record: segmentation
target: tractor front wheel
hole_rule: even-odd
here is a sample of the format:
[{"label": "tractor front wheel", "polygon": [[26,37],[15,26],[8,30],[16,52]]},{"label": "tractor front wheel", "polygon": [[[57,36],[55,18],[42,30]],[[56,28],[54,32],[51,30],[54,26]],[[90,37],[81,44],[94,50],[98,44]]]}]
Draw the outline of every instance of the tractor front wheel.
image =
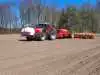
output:
[{"label": "tractor front wheel", "polygon": [[27,41],[32,41],[33,40],[32,37],[26,37]]}]

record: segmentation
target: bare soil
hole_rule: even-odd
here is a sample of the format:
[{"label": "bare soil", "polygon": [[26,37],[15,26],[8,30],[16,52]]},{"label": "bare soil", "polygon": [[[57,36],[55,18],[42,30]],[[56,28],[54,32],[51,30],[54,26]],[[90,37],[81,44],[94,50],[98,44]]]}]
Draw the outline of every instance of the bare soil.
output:
[{"label": "bare soil", "polygon": [[63,39],[51,41],[45,40],[47,41],[26,41],[19,35],[10,34],[8,35],[0,35],[0,75],[100,75],[100,38],[98,37],[95,39],[89,40],[71,39]]}]

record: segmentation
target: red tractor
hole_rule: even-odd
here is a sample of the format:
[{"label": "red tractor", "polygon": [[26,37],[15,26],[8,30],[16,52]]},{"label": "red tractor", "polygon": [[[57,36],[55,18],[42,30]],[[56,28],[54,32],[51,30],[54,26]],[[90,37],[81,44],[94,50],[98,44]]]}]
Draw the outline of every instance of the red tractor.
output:
[{"label": "red tractor", "polygon": [[58,29],[56,29],[54,25],[48,24],[38,24],[36,25],[35,25],[31,26],[33,25],[22,28],[21,33],[22,36],[26,37],[27,40],[33,40],[34,39],[43,41],[47,39],[51,40],[55,40],[56,38],[60,39],[61,37],[61,39],[66,38],[71,38],[72,37],[70,32],[66,29],[62,28]]},{"label": "red tractor", "polygon": [[49,24],[37,24],[37,25],[25,27],[26,28],[22,28],[21,33],[21,35],[26,37],[28,41],[29,40],[33,40],[34,39],[43,41],[47,39],[51,40],[55,40],[56,38],[56,29],[53,25]]}]

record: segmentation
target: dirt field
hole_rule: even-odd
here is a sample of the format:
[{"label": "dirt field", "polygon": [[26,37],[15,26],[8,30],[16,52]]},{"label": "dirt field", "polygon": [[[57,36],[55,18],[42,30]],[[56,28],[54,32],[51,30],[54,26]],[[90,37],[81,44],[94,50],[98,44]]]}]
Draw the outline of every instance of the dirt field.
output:
[{"label": "dirt field", "polygon": [[22,38],[18,35],[0,35],[0,75],[100,75],[100,38],[97,38],[93,40],[83,40],[67,39],[51,41],[27,41],[21,40]]}]

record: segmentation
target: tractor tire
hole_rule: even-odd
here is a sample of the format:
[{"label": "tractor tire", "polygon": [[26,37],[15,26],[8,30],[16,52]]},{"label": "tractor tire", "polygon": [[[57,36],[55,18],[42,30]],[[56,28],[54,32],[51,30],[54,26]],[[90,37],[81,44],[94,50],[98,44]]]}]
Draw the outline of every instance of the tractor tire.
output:
[{"label": "tractor tire", "polygon": [[48,39],[50,40],[54,40],[58,37],[56,35],[57,33],[55,29],[51,31],[50,31],[48,35]]},{"label": "tractor tire", "polygon": [[46,40],[46,35],[44,34],[40,37],[40,41],[42,41]]},{"label": "tractor tire", "polygon": [[26,37],[27,41],[32,41],[33,40],[32,37]]},{"label": "tractor tire", "polygon": [[55,40],[56,39],[56,35],[55,34],[52,34],[49,36],[49,40]]}]

